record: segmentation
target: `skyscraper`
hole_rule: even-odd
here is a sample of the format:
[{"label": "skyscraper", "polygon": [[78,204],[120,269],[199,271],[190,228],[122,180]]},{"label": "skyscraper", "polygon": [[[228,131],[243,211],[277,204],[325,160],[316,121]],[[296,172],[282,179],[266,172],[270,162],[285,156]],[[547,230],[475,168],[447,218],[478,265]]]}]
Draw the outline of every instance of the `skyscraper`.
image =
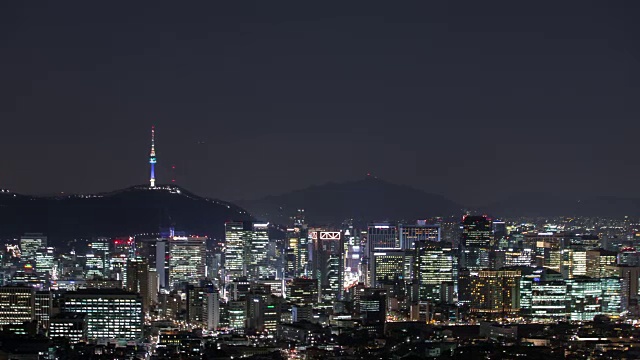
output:
[{"label": "skyscraper", "polygon": [[270,274],[270,270],[268,264],[267,248],[269,244],[269,240],[268,229],[269,223],[259,223],[257,222],[252,224],[249,240],[248,246],[245,250],[245,260],[247,272],[247,276],[251,279],[267,278]]},{"label": "skyscraper", "polygon": [[410,225],[404,224],[399,225],[398,231],[401,245],[403,249],[415,249],[415,243],[419,241],[424,241],[439,242],[441,239],[441,232],[439,224],[428,224],[424,221],[420,221],[415,224]]},{"label": "skyscraper", "polygon": [[25,262],[35,262],[36,258],[36,255],[40,248],[47,246],[47,237],[40,233],[27,233],[20,237],[20,243],[21,259]]},{"label": "skyscraper", "polygon": [[430,241],[423,240],[415,243],[415,256],[413,278],[419,289],[419,300],[423,301],[428,300],[439,300],[441,289],[444,283],[454,282],[456,280],[457,260],[451,247],[444,246],[444,244]]},{"label": "skyscraper", "polygon": [[286,248],[287,276],[292,277],[307,275],[307,268],[309,256],[308,239],[309,237],[307,225],[301,223],[297,223],[292,227],[287,229],[286,244]]},{"label": "skyscraper", "polygon": [[476,270],[485,269],[489,268],[489,252],[491,244],[493,240],[491,219],[485,216],[464,216],[462,223],[462,236],[460,244],[460,267]]},{"label": "skyscraper", "polygon": [[225,249],[224,253],[225,257],[224,262],[225,273],[229,280],[246,275],[246,269],[244,265],[245,251],[245,243],[249,241],[249,235],[247,232],[247,225],[243,222],[227,222],[225,225]]},{"label": "skyscraper", "polygon": [[367,237],[369,252],[372,252],[378,250],[398,250],[402,249],[397,226],[387,223],[376,223],[368,226],[368,232]]},{"label": "skyscraper", "polygon": [[492,233],[492,221],[486,216],[464,216],[462,223],[462,242],[465,247],[481,247],[488,248],[490,245],[493,238]]},{"label": "skyscraper", "polygon": [[341,299],[344,276],[343,248],[344,248],[342,232],[338,231],[316,231],[312,233],[313,245],[313,253],[312,266],[313,270],[312,277],[318,280],[318,293],[320,299],[330,301]]},{"label": "skyscraper", "polygon": [[152,281],[151,275],[156,275],[156,273],[150,273],[149,261],[145,258],[139,258],[137,259],[128,259],[126,271],[127,273],[126,279],[127,279],[125,286],[128,291],[140,294],[143,306],[143,313],[148,313],[153,293],[157,293],[157,289],[152,289],[152,284],[157,283]]},{"label": "skyscraper", "polygon": [[196,237],[174,236],[169,241],[169,251],[170,255],[169,262],[169,286],[174,289],[180,287],[182,283],[197,285],[205,278],[206,237]]},{"label": "skyscraper", "polygon": [[225,267],[226,275],[229,280],[240,277],[247,277],[251,279],[257,279],[269,276],[272,272],[268,265],[267,248],[269,243],[268,228],[268,223],[236,222],[229,222],[225,224]]}]

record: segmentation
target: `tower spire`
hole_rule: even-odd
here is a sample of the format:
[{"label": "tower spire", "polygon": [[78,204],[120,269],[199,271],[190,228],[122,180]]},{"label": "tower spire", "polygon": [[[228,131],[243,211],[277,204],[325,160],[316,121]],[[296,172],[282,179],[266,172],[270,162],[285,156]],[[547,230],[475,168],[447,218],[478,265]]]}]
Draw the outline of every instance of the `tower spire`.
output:
[{"label": "tower spire", "polygon": [[152,126],[151,131],[151,146],[149,164],[150,162],[150,187],[153,188],[155,187],[155,166],[156,162],[155,143],[155,126]]}]

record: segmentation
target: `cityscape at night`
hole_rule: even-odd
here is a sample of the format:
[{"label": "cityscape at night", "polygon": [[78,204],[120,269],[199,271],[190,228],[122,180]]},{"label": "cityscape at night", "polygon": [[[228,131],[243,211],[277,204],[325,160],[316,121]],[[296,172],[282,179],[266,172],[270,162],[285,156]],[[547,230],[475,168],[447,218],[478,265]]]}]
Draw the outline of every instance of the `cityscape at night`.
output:
[{"label": "cityscape at night", "polygon": [[588,1],[555,3],[481,2],[245,2],[186,4],[141,1],[130,3],[12,3],[2,13],[0,111],[2,117],[0,173],[0,360],[128,359],[132,360],[495,359],[640,359],[640,198],[636,135],[640,129],[637,4]]}]

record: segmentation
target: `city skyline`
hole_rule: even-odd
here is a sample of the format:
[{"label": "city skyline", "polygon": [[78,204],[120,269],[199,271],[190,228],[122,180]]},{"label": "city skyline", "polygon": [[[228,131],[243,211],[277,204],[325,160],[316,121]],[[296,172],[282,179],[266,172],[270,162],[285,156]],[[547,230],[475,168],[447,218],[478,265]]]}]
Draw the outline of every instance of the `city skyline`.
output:
[{"label": "city skyline", "polygon": [[[130,4],[127,12],[85,4],[9,4],[3,14],[4,34],[0,112],[6,125],[0,137],[0,151],[9,155],[0,162],[0,187],[23,193],[102,192],[146,182],[140,167],[148,151],[147,130],[154,123],[158,128],[158,155],[163,161],[156,170],[159,179],[168,179],[175,164],[176,182],[199,194],[229,200],[252,199],[328,182],[358,179],[367,173],[473,205],[524,191],[640,197],[633,179],[639,174],[631,147],[638,124],[636,52],[632,39],[639,29],[628,8],[593,2],[554,4],[553,11],[538,5],[501,3],[490,6],[470,2],[461,5],[412,3],[394,7],[368,2],[366,7],[353,3],[339,6],[251,4],[206,4],[202,8]],[[294,163],[299,175],[289,176],[280,170]],[[481,193],[463,186],[470,180],[485,190]],[[251,175],[260,173],[259,183]]]},{"label": "city skyline", "polygon": [[635,134],[640,132],[638,24],[635,17],[640,3],[472,1],[455,2],[139,2],[12,2],[0,10],[0,119],[0,275],[0,358],[29,360],[312,359],[640,359],[640,197]]}]

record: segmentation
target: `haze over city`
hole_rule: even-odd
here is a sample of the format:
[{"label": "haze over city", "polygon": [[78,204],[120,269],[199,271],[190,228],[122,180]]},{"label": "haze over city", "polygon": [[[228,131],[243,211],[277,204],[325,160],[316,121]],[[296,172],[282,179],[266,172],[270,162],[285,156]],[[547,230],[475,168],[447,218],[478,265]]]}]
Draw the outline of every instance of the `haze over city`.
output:
[{"label": "haze over city", "polygon": [[299,360],[640,359],[640,172],[635,148],[639,131],[638,2],[390,1],[76,2],[6,2],[0,15],[0,360]]}]

